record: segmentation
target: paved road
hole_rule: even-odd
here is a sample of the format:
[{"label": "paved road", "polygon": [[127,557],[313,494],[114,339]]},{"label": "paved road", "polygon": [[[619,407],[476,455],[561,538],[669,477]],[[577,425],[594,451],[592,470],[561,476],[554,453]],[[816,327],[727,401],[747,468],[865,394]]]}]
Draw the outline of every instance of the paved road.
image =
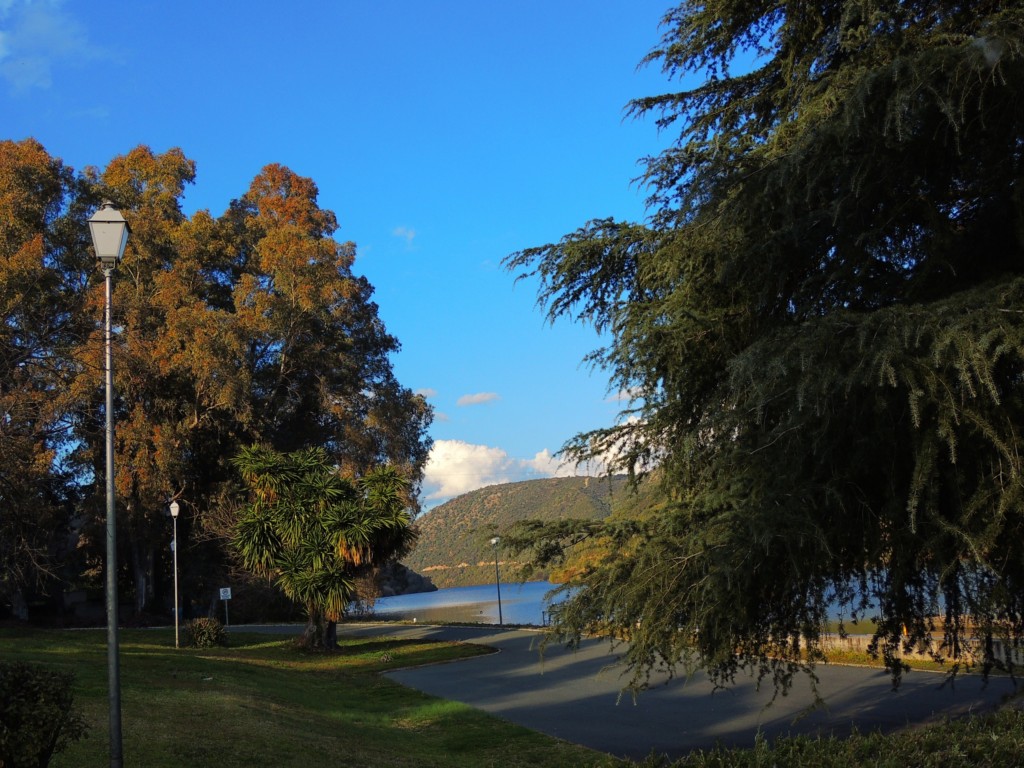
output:
[{"label": "paved road", "polygon": [[770,738],[789,733],[830,732],[847,734],[853,724],[862,731],[877,728],[887,730],[995,706],[1014,690],[1010,680],[995,677],[986,687],[977,677],[961,677],[951,687],[940,673],[909,672],[898,691],[892,691],[888,675],[878,670],[834,666],[819,668],[819,689],[827,707],[806,713],[813,699],[806,681],[798,678],[791,693],[769,705],[772,690],[757,691],[754,683],[746,678],[730,689],[715,691],[704,676],[670,681],[642,693],[635,702],[628,694],[620,695],[624,680],[619,669],[607,668],[614,661],[605,642],[588,642],[577,652],[549,646],[542,659],[538,651],[538,632],[481,627],[449,627],[364,624],[339,626],[340,633],[466,641],[494,646],[501,652],[447,664],[390,672],[388,676],[402,684],[442,698],[460,701],[524,726],[616,756],[642,759],[653,751],[675,759],[696,748],[711,748],[718,742],[733,746],[751,747],[759,730]]}]

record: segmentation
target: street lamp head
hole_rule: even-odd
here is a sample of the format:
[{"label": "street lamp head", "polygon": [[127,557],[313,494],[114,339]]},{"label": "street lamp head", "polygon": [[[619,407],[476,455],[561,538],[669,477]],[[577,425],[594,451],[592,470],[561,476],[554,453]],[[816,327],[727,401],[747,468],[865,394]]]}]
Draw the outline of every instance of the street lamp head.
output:
[{"label": "street lamp head", "polygon": [[101,206],[88,221],[90,229],[90,233],[96,255],[104,269],[113,269],[122,258],[129,234],[129,227],[121,212],[115,208],[109,201],[104,201]]},{"label": "street lamp head", "polygon": [[500,537],[496,537],[491,538],[490,542],[492,546],[497,546],[497,545],[500,541]]},{"label": "street lamp head", "polygon": [[172,518],[177,518],[179,513],[180,507],[177,501],[172,501],[169,507]]}]

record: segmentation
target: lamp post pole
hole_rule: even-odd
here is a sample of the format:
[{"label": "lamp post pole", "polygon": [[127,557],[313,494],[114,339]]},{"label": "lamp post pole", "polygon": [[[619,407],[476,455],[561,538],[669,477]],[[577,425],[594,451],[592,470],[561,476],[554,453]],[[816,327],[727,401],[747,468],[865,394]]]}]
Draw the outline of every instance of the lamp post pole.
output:
[{"label": "lamp post pole", "polygon": [[113,332],[112,311],[112,284],[113,272],[124,251],[129,231],[124,217],[107,201],[89,220],[90,232],[96,254],[101,264],[105,279],[105,391],[106,491],[106,582],[105,594],[107,618],[109,722],[110,736],[110,768],[122,768],[122,742],[119,658],[116,529],[114,461],[113,368],[112,339]]},{"label": "lamp post pole", "polygon": [[498,545],[500,541],[500,537],[493,537],[490,542],[494,549],[495,576],[496,582],[497,595],[499,615],[499,626],[503,626],[502,606],[501,601],[500,582],[498,562]]},{"label": "lamp post pole", "polygon": [[175,628],[175,647],[179,649],[179,612],[178,579],[177,544],[177,520],[180,508],[177,501],[173,501],[170,505],[170,511],[173,523],[173,535],[172,544],[173,558],[174,580],[174,606]]},{"label": "lamp post pole", "polygon": [[106,601],[107,619],[109,720],[110,738],[110,768],[120,768],[122,764],[122,742],[120,690],[118,616],[115,484],[114,471],[114,441],[112,343],[112,277],[113,267],[104,268],[106,297],[105,322],[106,349],[105,354],[105,399],[106,479]]}]

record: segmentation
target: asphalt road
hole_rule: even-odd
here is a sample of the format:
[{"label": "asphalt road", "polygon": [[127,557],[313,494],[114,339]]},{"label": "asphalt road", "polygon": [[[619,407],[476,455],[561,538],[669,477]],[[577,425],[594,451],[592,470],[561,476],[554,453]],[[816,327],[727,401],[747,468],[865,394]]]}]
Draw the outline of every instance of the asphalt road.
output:
[{"label": "asphalt road", "polygon": [[785,734],[831,732],[845,736],[854,726],[862,731],[897,729],[970,712],[989,710],[1015,691],[1011,680],[995,677],[986,685],[976,676],[963,676],[950,685],[943,674],[916,671],[906,674],[900,688],[893,692],[889,676],[883,671],[856,667],[820,666],[818,690],[826,706],[808,712],[814,700],[807,680],[798,678],[789,694],[772,702],[771,684],[759,692],[752,680],[744,678],[726,690],[715,690],[703,675],[668,681],[661,677],[635,700],[622,690],[625,682],[605,642],[591,641],[575,652],[549,645],[542,657],[538,649],[540,636],[537,632],[486,627],[452,627],[364,624],[339,626],[339,633],[474,642],[494,647],[500,652],[451,663],[389,672],[387,676],[404,685],[442,698],[460,701],[526,727],[603,752],[639,760],[654,752],[675,759],[694,749],[723,745],[751,747],[759,731],[770,739]]}]

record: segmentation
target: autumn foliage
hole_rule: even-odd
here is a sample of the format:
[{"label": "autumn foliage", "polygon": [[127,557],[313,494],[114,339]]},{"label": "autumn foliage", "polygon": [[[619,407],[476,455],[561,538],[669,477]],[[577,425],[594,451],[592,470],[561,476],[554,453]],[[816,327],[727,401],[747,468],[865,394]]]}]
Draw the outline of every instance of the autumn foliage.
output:
[{"label": "autumn foliage", "polygon": [[410,504],[429,448],[430,407],[395,379],[388,357],[400,347],[378,315],[370,282],[353,271],[356,245],[335,239],[336,215],[318,206],[316,184],[280,165],[268,165],[219,217],[203,209],[188,217],[182,210],[184,191],[196,178],[195,164],[176,148],[161,154],[140,146],[98,168],[75,173],[33,140],[0,142],[0,452],[0,599],[22,616],[29,601],[96,585],[102,553],[103,479],[103,288],[85,221],[102,199],[112,199],[132,227],[125,255],[114,276],[115,447],[122,600],[131,595],[135,611],[167,611],[169,523],[164,513],[170,499],[180,500],[179,541],[189,549],[191,566],[184,576],[184,603],[206,601],[227,575],[228,563],[219,537],[238,504],[237,476],[228,461],[245,446],[258,443],[286,451],[319,447],[351,477],[385,463],[398,467],[411,485]]}]

